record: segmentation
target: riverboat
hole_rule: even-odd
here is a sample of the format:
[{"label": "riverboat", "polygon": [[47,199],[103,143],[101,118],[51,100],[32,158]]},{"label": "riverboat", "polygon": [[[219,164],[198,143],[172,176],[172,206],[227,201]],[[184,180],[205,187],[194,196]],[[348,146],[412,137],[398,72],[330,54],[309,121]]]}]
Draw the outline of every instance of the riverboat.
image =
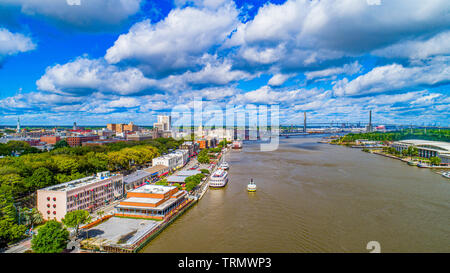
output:
[{"label": "riverboat", "polygon": [[228,182],[228,172],[222,169],[219,169],[213,173],[210,178],[209,186],[213,188],[218,188],[225,187]]},{"label": "riverboat", "polygon": [[255,192],[257,187],[256,188],[256,184],[252,181],[254,180],[252,178],[251,180],[247,187],[248,192]]}]

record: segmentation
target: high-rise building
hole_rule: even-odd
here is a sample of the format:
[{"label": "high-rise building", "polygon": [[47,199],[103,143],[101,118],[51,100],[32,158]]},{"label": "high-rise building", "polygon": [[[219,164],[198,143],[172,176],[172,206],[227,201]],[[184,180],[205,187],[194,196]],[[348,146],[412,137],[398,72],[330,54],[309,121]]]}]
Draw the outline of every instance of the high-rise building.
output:
[{"label": "high-rise building", "polygon": [[139,127],[133,124],[135,123],[131,122],[128,124],[107,124],[107,129],[116,133],[129,132],[134,132],[139,130]]},{"label": "high-rise building", "polygon": [[372,120],[372,116],[371,112],[372,113],[370,109],[369,114],[369,123],[366,128],[366,132],[371,132],[373,131]]},{"label": "high-rise building", "polygon": [[306,132],[307,124],[306,126],[307,122],[306,112],[304,112],[304,121],[303,132],[307,133]]},{"label": "high-rise building", "polygon": [[157,118],[157,123],[154,123],[154,128],[156,128],[162,131],[170,131],[171,129],[171,116],[162,115],[158,115]]}]

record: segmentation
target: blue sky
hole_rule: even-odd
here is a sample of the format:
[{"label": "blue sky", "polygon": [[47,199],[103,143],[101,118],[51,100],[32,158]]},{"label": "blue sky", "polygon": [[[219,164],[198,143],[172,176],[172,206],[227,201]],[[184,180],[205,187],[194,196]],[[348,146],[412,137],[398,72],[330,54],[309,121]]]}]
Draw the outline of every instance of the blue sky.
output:
[{"label": "blue sky", "polygon": [[0,124],[14,124],[20,115],[23,125],[71,125],[74,121],[82,125],[103,125],[109,122],[134,122],[141,125],[152,125],[158,113],[169,113],[177,106],[192,107],[194,97],[202,98],[205,108],[246,107],[250,105],[279,105],[281,124],[302,124],[305,110],[310,121],[323,122],[335,121],[366,122],[370,109],[377,124],[432,124],[450,126],[450,4],[448,0],[421,1],[377,0],[308,1],[304,0],[275,1],[209,0],[169,0],[155,1],[133,0],[0,0]]}]

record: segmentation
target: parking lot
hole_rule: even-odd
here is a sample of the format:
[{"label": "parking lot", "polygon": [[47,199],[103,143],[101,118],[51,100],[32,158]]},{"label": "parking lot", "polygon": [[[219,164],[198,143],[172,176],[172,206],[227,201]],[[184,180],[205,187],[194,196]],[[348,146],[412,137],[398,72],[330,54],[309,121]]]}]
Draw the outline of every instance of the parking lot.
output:
[{"label": "parking lot", "polygon": [[132,241],[134,236],[138,236],[144,231],[152,230],[161,222],[152,220],[140,219],[123,218],[117,217],[113,217],[108,220],[88,230],[86,235],[90,240],[90,244],[124,244],[128,241]]}]

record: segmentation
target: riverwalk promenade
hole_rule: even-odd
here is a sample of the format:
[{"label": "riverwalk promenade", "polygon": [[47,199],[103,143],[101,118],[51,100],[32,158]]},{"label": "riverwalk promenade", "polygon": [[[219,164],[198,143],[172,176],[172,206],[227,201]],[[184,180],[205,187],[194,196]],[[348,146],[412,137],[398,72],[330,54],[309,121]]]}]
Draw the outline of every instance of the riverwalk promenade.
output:
[{"label": "riverwalk promenade", "polygon": [[218,167],[223,160],[224,155],[230,151],[230,148],[226,148],[219,156],[216,163],[209,165],[199,164],[195,158],[178,171],[190,169],[193,165],[198,165],[198,169],[206,168],[211,172],[197,187],[194,191],[189,194],[187,199],[173,211],[163,220],[146,219],[128,218],[118,217],[111,213],[106,216],[99,219],[95,222],[84,227],[86,231],[86,239],[82,241],[81,247],[84,251],[91,252],[102,252],[127,253],[138,252],[168,226],[193,206],[205,195],[209,188],[209,180],[211,175]]}]

